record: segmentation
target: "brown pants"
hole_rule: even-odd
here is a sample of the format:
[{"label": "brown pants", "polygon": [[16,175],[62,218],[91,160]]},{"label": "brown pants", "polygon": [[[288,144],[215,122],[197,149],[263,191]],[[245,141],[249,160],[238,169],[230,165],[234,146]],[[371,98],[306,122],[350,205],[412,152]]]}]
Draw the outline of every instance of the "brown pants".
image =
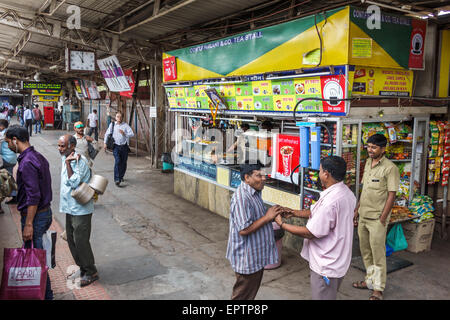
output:
[{"label": "brown pants", "polygon": [[264,269],[262,269],[256,273],[250,274],[242,274],[236,273],[236,282],[233,289],[231,300],[254,300],[258,291],[260,287],[263,275]]}]

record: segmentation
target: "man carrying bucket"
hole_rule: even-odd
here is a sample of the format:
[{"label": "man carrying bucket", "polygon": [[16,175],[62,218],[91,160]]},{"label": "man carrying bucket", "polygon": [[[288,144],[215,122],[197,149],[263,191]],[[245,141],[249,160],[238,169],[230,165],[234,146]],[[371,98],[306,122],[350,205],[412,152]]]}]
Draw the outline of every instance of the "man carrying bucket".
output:
[{"label": "man carrying bucket", "polygon": [[81,276],[80,283],[81,287],[86,286],[99,279],[94,257],[90,243],[91,226],[92,214],[94,209],[93,198],[84,204],[79,203],[71,194],[73,190],[77,189],[81,183],[89,183],[91,176],[91,172],[86,158],[75,152],[77,140],[73,135],[68,134],[61,137],[58,141],[58,148],[62,158],[60,201],[60,212],[66,213],[66,233],[68,245],[75,262],[80,267],[80,271],[68,277],[73,280]]}]

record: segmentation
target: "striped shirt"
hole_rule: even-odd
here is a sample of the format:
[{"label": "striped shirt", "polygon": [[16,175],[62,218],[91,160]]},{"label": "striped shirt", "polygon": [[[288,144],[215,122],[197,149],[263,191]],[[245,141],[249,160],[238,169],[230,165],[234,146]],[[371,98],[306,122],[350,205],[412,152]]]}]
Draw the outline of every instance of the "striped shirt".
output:
[{"label": "striped shirt", "polygon": [[236,273],[243,274],[251,274],[259,271],[269,264],[275,264],[278,260],[278,253],[276,248],[272,223],[268,223],[249,235],[242,236],[238,233],[248,227],[265,215],[266,210],[260,193],[244,182],[242,182],[231,199],[230,212],[229,235],[226,258],[230,261],[232,268]]}]

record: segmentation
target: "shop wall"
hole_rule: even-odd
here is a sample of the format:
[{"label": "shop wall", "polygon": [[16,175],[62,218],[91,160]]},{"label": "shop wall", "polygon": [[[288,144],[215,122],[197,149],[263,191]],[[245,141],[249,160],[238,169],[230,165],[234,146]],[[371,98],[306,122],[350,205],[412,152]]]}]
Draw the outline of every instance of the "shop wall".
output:
[{"label": "shop wall", "polygon": [[441,30],[440,33],[440,43],[439,47],[440,51],[439,57],[438,76],[438,86],[437,91],[438,97],[444,98],[449,96],[450,92],[450,30]]},{"label": "shop wall", "polygon": [[[142,108],[138,105],[136,109],[140,119],[136,116],[133,116],[131,123],[131,127],[136,136],[130,140],[131,148],[135,147],[137,141],[139,150],[148,151],[147,146],[149,134],[149,124],[145,117],[149,118],[150,105],[148,100],[141,101]],[[99,138],[104,140],[104,136],[107,129],[107,117],[108,117],[106,105],[106,100],[83,100],[83,105],[81,119],[87,126],[87,117],[96,108],[99,119]],[[124,122],[129,123],[132,100],[123,98],[120,100],[117,98],[111,100],[110,112],[113,119],[118,109],[124,111]],[[118,108],[120,104],[121,108]]]}]

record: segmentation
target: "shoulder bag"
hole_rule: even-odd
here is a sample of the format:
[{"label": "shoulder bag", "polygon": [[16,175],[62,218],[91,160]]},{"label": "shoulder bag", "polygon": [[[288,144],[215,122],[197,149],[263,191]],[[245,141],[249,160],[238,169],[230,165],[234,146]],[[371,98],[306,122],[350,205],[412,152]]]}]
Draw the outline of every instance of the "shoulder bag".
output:
[{"label": "shoulder bag", "polygon": [[107,141],[106,146],[107,150],[113,151],[115,142],[113,137],[114,129],[115,122],[112,122],[112,128],[111,132],[107,137]]}]

